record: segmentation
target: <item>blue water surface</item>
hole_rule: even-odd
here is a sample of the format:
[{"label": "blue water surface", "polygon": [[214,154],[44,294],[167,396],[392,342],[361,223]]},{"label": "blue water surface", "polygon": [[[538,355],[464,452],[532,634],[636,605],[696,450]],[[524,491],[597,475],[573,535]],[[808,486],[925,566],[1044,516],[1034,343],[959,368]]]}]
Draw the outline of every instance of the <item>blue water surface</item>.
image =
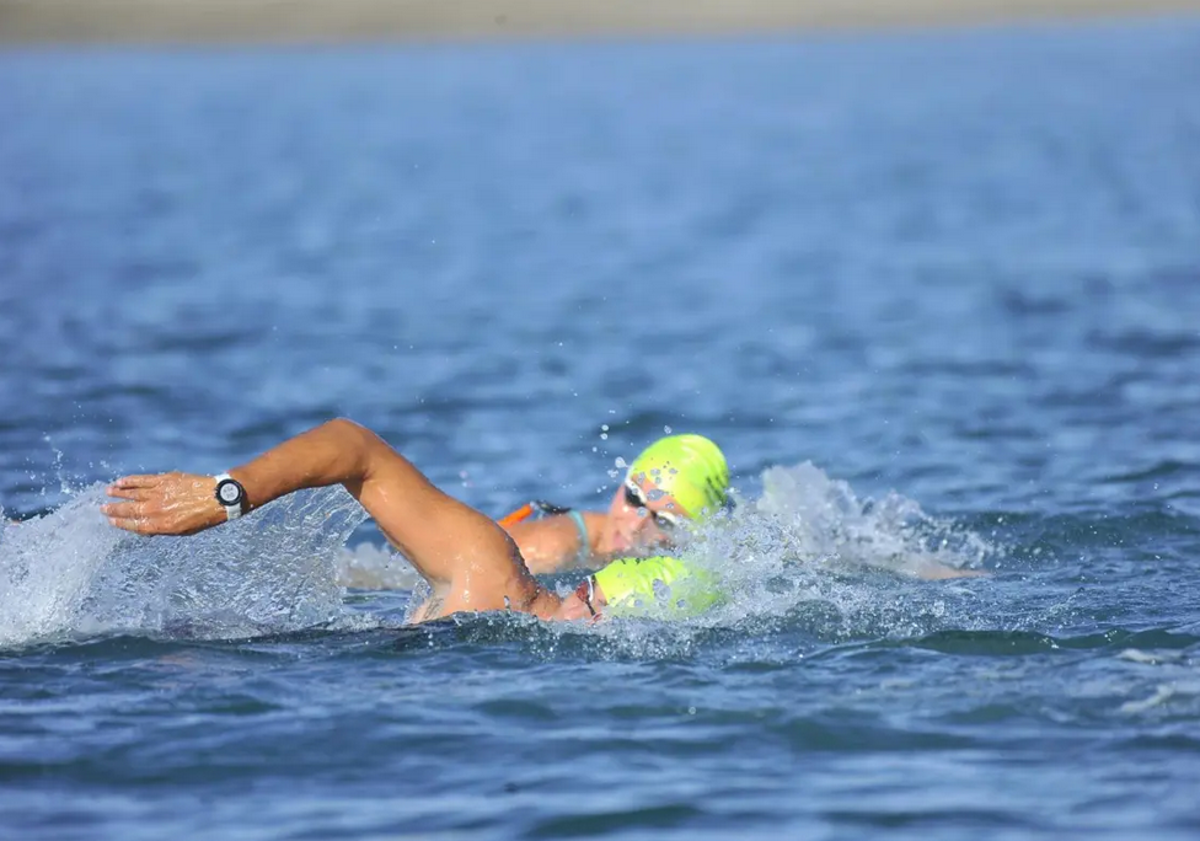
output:
[{"label": "blue water surface", "polygon": [[[646,838],[1195,838],[1200,831],[1200,436],[1200,22],[1180,20],[739,40],[217,50],[74,49],[0,52],[0,505],[18,524],[0,525],[0,836],[25,839]],[[142,539],[112,530],[99,515],[100,483],[133,471],[219,472],[335,415],[371,426],[456,496],[496,516],[534,495],[577,507],[604,507],[627,459],[663,431],[701,431],[726,449],[741,505],[686,550],[724,579],[730,602],[687,623],[617,620],[575,628],[499,613],[404,627],[416,578],[342,491],[309,492],[197,538]],[[914,574],[931,562],[989,575],[929,582]]]}]

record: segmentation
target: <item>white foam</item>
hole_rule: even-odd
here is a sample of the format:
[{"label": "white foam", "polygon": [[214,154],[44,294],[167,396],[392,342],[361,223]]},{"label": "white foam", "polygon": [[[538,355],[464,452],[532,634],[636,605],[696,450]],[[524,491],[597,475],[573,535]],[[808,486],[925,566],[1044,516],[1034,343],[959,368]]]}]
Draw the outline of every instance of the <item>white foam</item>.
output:
[{"label": "white foam", "polygon": [[296,629],[332,620],[341,613],[341,590],[337,583],[335,553],[365,514],[342,488],[302,492],[236,521],[191,537],[139,537],[111,527],[98,511],[106,496],[98,485],[82,492],[51,514],[5,528],[0,550],[0,647],[14,647],[41,641],[123,632],[229,638]]},{"label": "white foam", "polygon": [[1182,658],[1182,654],[1174,651],[1144,651],[1137,649],[1125,649],[1117,654],[1117,658],[1137,663],[1151,665],[1158,665],[1171,662],[1179,662]]},{"label": "white foam", "polygon": [[[423,583],[409,563],[391,549],[366,544],[348,550],[344,543],[366,514],[342,488],[302,492],[219,528],[186,538],[142,538],[110,527],[98,511],[104,489],[96,487],[81,492],[52,514],[0,530],[0,647],[115,633],[225,638],[284,632],[324,623],[338,627],[347,617],[342,586],[422,591]],[[724,605],[684,625],[692,627],[733,626],[755,631],[787,622],[833,638],[922,634],[945,626],[968,627],[976,594],[966,587],[924,585],[916,579],[930,569],[975,569],[994,548],[974,534],[926,515],[914,501],[892,493],[880,501],[860,500],[849,486],[808,463],[792,467],[772,467],[763,474],[764,495],[710,521],[682,550],[683,556],[713,572],[729,597]],[[643,637],[627,626],[619,634]]]},{"label": "white foam", "polygon": [[1120,708],[1120,712],[1124,714],[1137,714],[1151,709],[1164,703],[1175,695],[1175,688],[1170,685],[1161,685],[1155,688],[1155,693],[1146,699],[1125,702]]},{"label": "white foam", "polygon": [[339,580],[342,586],[361,589],[395,589],[412,590],[422,582],[421,577],[407,560],[389,547],[381,547],[370,544],[363,544],[351,549],[344,549],[338,552],[336,557]]},{"label": "white foam", "polygon": [[971,627],[971,605],[978,605],[975,589],[952,583],[929,586],[919,579],[980,570],[985,559],[999,550],[974,533],[926,514],[915,501],[892,492],[880,500],[860,499],[846,482],[831,479],[821,470],[808,462],[791,467],[773,467],[763,472],[763,495],[755,501],[740,500],[735,512],[711,520],[683,549],[683,555],[717,575],[730,599],[715,615],[718,623],[775,622],[787,616],[819,633],[835,637],[920,635],[942,627]]}]

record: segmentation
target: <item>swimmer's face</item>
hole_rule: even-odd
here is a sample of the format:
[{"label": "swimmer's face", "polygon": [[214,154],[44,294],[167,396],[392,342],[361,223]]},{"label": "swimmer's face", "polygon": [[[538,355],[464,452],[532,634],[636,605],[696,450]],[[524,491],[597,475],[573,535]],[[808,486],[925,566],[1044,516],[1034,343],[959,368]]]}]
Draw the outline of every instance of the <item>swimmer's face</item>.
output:
[{"label": "swimmer's face", "polygon": [[616,491],[609,508],[609,541],[612,552],[637,551],[671,543],[677,536],[689,518],[688,512],[670,494],[663,491],[645,474],[630,475]]},{"label": "swimmer's face", "polygon": [[599,616],[602,608],[606,605],[602,591],[590,576],[578,585],[572,594],[563,598],[558,609],[553,618],[563,620],[593,620]]}]

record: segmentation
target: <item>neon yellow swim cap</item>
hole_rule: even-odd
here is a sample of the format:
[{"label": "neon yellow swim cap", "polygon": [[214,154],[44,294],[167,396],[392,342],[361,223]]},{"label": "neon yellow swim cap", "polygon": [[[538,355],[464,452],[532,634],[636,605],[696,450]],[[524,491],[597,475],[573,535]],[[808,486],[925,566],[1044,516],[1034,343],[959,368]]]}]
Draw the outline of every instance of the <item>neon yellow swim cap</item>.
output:
[{"label": "neon yellow swim cap", "polygon": [[725,600],[711,572],[687,564],[680,559],[666,556],[617,559],[593,575],[593,580],[602,590],[607,604],[602,610],[603,614],[623,617],[638,616],[656,616],[680,619],[696,616]]},{"label": "neon yellow swim cap", "polygon": [[695,520],[700,520],[725,506],[728,500],[729,470],[723,453],[714,442],[704,436],[693,434],[682,434],[662,438],[650,445],[636,458],[629,469],[627,476],[656,485],[661,491],[671,494]]}]

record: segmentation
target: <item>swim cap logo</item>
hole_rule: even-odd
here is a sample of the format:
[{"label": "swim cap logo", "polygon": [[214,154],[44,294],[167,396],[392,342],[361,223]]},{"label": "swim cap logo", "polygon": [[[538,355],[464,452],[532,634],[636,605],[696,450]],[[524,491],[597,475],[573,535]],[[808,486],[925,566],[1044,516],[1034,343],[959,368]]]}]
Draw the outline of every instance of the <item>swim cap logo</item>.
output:
[{"label": "swim cap logo", "polygon": [[729,471],[725,457],[717,445],[709,439],[697,434],[683,434],[662,438],[652,444],[635,459],[627,475],[643,482],[648,475],[661,491],[671,494],[686,509],[693,519],[700,520],[725,506],[728,500]]}]

